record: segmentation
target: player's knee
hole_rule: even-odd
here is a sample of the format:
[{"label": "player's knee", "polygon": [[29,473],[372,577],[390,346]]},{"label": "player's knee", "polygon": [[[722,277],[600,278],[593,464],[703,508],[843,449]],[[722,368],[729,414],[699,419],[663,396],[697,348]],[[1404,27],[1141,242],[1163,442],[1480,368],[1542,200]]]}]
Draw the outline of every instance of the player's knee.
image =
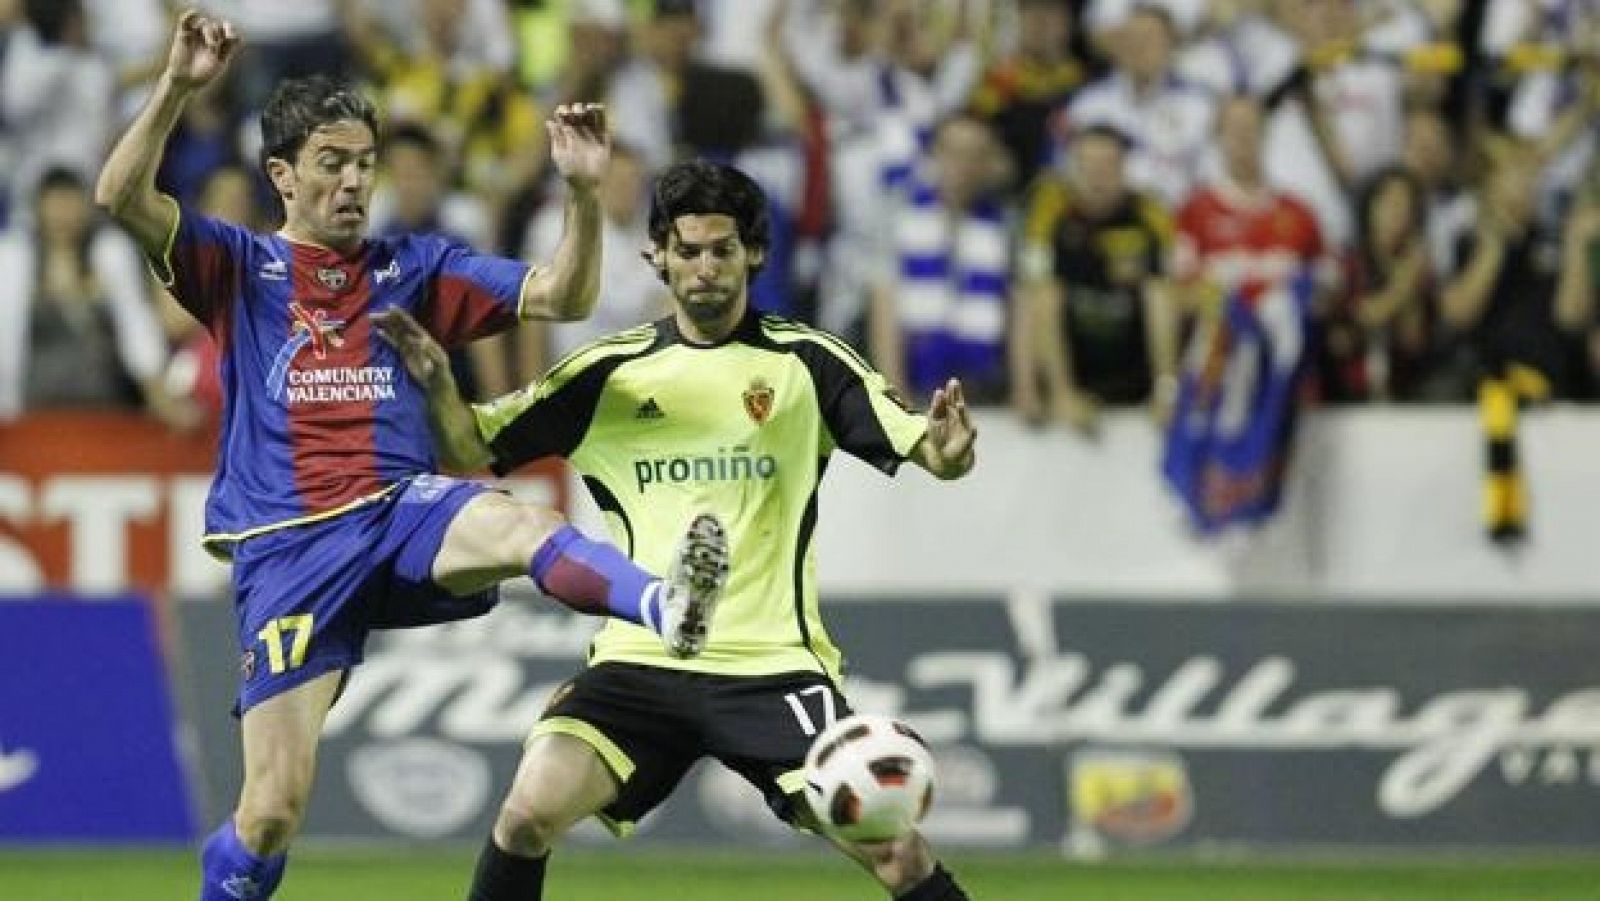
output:
[{"label": "player's knee", "polygon": [[507,549],[512,558],[509,562],[523,564],[539,549],[552,534],[566,524],[566,518],[558,512],[547,507],[523,504],[516,504],[507,509],[504,521],[494,534],[497,546]]},{"label": "player's knee", "polygon": [[509,799],[501,809],[495,828],[495,838],[504,851],[524,856],[539,856],[546,852],[569,826],[569,820],[561,813],[531,805],[523,805]]}]

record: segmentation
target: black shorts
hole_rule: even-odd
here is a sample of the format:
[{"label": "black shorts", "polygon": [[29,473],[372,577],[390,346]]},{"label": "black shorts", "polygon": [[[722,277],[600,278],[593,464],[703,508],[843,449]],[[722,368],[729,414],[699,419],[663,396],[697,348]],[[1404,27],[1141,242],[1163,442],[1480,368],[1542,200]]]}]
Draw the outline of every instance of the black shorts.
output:
[{"label": "black shorts", "polygon": [[662,802],[701,756],[714,757],[758,788],[777,817],[793,824],[800,811],[793,796],[803,789],[802,764],[813,737],[830,723],[851,713],[845,698],[827,676],[809,671],[762,676],[727,676],[608,661],[589,668],[558,689],[533,734],[567,733],[593,746],[621,783],[617,799],[602,811],[601,818],[617,835],[628,835],[639,819]]}]

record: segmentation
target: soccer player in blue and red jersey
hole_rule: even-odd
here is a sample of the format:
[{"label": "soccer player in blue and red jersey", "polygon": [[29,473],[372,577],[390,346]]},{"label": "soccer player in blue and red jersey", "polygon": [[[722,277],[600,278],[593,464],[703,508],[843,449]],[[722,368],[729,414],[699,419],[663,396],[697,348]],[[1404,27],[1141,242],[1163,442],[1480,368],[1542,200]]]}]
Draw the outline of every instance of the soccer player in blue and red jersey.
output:
[{"label": "soccer player in blue and red jersey", "polygon": [[285,224],[274,234],[261,234],[181,208],[153,186],[163,147],[189,96],[223,73],[239,42],[231,24],[190,11],[181,16],[154,94],[112,151],[97,185],[97,200],[136,238],[179,302],[212,332],[220,348],[225,404],[217,472],[207,506],[205,544],[232,562],[240,646],[244,782],[235,814],[204,843],[202,901],[270,898],[309,797],[321,724],[373,628],[421,625],[483,613],[493,604],[498,581],[527,573],[549,595],[577,610],[628,619],[658,632],[674,654],[696,654],[726,574],[725,536],[715,516],[695,516],[664,581],[653,578],[611,545],[586,540],[551,510],[520,503],[476,483],[436,475],[426,400],[372,323],[384,310],[406,310],[443,344],[456,344],[512,327],[521,318],[573,319],[588,315],[598,291],[601,219],[594,187],[610,156],[602,109],[591,104],[560,107],[549,122],[553,163],[569,184],[566,232],[547,269],[483,255],[437,237],[366,238],[379,132],[372,104],[345,84],[319,77],[283,82],[262,112],[263,166],[282,204]]}]

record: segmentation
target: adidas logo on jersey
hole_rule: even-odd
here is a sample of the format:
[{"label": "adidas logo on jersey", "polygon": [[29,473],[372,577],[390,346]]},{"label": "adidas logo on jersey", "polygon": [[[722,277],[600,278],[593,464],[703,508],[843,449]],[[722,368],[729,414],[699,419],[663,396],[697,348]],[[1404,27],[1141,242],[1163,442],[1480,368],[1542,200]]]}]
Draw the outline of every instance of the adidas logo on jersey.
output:
[{"label": "adidas logo on jersey", "polygon": [[653,397],[649,397],[638,408],[636,414],[636,419],[647,420],[655,420],[662,419],[665,415]]}]

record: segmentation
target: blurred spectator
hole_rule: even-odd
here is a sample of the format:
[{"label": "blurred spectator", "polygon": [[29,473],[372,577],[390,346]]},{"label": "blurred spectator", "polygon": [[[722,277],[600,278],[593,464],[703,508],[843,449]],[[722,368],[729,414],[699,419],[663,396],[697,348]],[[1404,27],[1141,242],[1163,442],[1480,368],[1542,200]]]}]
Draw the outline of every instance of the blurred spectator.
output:
[{"label": "blurred spectator", "polygon": [[232,64],[238,80],[239,94],[247,119],[263,106],[273,87],[283,78],[307,75],[320,72],[348,76],[355,63],[344,34],[342,14],[349,4],[346,0],[203,0],[197,5],[234,24],[242,37],[240,56]]},{"label": "blurred spectator", "polygon": [[697,0],[696,4],[703,21],[702,54],[706,61],[720,66],[752,72],[761,65],[760,58],[766,46],[766,34],[763,26],[780,6],[786,5],[786,0]]},{"label": "blurred spectator", "polygon": [[[518,334],[524,352],[520,370],[525,379],[541,377],[550,365],[586,342],[656,319],[669,309],[665,288],[652,266],[640,259],[650,245],[647,225],[649,178],[642,154],[626,143],[613,143],[610,165],[598,188],[603,217],[602,238],[606,250],[602,258],[600,301],[587,320],[565,323],[530,322]],[[524,259],[550,259],[561,235],[563,211],[559,200],[551,200],[530,223],[522,253]]]},{"label": "blurred spectator", "polygon": [[1456,275],[1443,287],[1442,318],[1458,348],[1472,351],[1484,373],[1498,377],[1516,370],[1542,381],[1541,390],[1524,392],[1570,400],[1585,396],[1589,389],[1582,317],[1575,311],[1559,317],[1556,313],[1558,270],[1562,258],[1559,233],[1540,223],[1535,214],[1538,162],[1525,144],[1510,144],[1493,154],[1495,161],[1484,189],[1477,230],[1462,241]]},{"label": "blurred spectator", "polygon": [[[540,92],[545,105],[550,108],[566,103],[603,101],[609,96],[613,79],[629,58],[629,20],[622,0],[575,0],[567,6],[564,33],[557,30],[538,44],[524,42],[524,57],[544,60],[536,75],[530,75],[524,65],[524,80]],[[555,18],[549,8],[523,11],[524,17]],[[543,35],[547,29],[542,26],[532,33]]]},{"label": "blurred spectator", "polygon": [[927,162],[914,175],[904,202],[884,219],[883,234],[888,243],[880,260],[885,270],[875,285],[869,314],[872,359],[892,384],[921,401],[952,376],[960,378],[970,402],[990,405],[1006,400],[1009,222],[995,191],[1002,149],[987,124],[968,114],[957,114],[938,126]]},{"label": "blurred spectator", "polygon": [[130,120],[149,93],[145,88],[158,76],[165,61],[170,27],[167,4],[160,0],[86,0],[88,42],[112,68],[118,97],[115,107],[119,122]]},{"label": "blurred spectator", "polygon": [[825,251],[817,321],[824,329],[858,335],[877,265],[872,252],[882,242],[878,231],[884,206],[897,202],[892,193],[905,183],[936,122],[966,105],[982,67],[967,16],[959,17],[944,28],[919,28],[918,12],[927,5],[913,0],[843,0],[831,9],[814,3],[786,34],[785,47],[801,79],[820,105],[826,119],[835,229]]},{"label": "blurred spectator", "polygon": [[618,137],[647,153],[651,171],[659,170],[683,155],[707,156],[724,160],[756,142],[761,132],[764,113],[762,90],[756,78],[747,72],[711,65],[697,58],[702,31],[693,0],[653,0],[653,11],[643,31],[643,51],[621,69],[614,80],[610,97],[611,123]]},{"label": "blurred spectator", "polygon": [[750,286],[750,303],[759,310],[811,322],[816,320],[816,290],[821,246],[829,226],[828,157],[825,124],[820,111],[805,90],[783,40],[793,0],[777,0],[767,8],[764,34],[754,71],[760,89],[763,118],[759,140],[735,153],[730,161],[757,181],[763,189],[769,205],[769,242],[763,266]]},{"label": "blurred spectator", "polygon": [[1430,265],[1434,273],[1441,277],[1451,273],[1458,243],[1473,227],[1477,215],[1476,198],[1464,185],[1462,159],[1463,153],[1458,150],[1458,136],[1438,110],[1419,106],[1409,111],[1406,117],[1403,158],[1405,167],[1419,179],[1424,193],[1424,228],[1429,246]]},{"label": "blurred spectator", "polygon": [[1358,236],[1352,288],[1342,295],[1347,302],[1336,307],[1326,327],[1325,350],[1328,366],[1322,378],[1324,398],[1337,402],[1423,399],[1426,378],[1430,373],[1437,330],[1437,305],[1425,227],[1427,198],[1420,180],[1406,168],[1394,167],[1381,171],[1362,192],[1357,209]]},{"label": "blurred spectator", "polygon": [[[373,200],[373,235],[379,237],[418,233],[439,234],[482,251],[487,249],[491,231],[486,210],[472,195],[450,188],[449,161],[442,146],[425,126],[403,122],[390,128],[384,137],[384,178]],[[451,353],[452,368],[465,396],[475,398],[493,397],[519,386],[511,365],[512,339],[504,334],[476,341]]]},{"label": "blurred spectator", "polygon": [[[372,17],[386,33],[394,36],[402,51],[409,55],[420,55],[448,47],[448,68],[471,71],[482,69],[511,73],[516,63],[517,48],[506,0],[451,0],[442,4],[436,0],[338,0],[342,5],[359,4],[361,11]],[[436,33],[447,28],[450,34],[449,40],[441,41]]]},{"label": "blurred spectator", "polygon": [[415,233],[441,234],[480,250],[488,250],[491,230],[484,207],[476,198],[451,186],[449,160],[444,149],[427,126],[406,122],[388,129],[384,137],[385,178],[381,181],[372,202],[374,235],[378,237]]},{"label": "blurred spectator", "polygon": [[73,168],[49,168],[38,181],[32,227],[11,230],[0,242],[0,271],[7,273],[7,286],[0,294],[0,339],[6,346],[0,354],[0,419],[37,409],[143,407],[170,424],[187,426],[194,422],[194,410],[170,400],[159,379],[166,353],[156,312],[145,290],[148,283],[140,253],[128,237],[108,226],[98,225],[85,180]]},{"label": "blurred spectator", "polygon": [[1264,14],[1265,0],[1212,0],[1207,6],[1195,33],[1177,53],[1174,66],[1183,77],[1221,97],[1242,93],[1263,96],[1281,84],[1298,62],[1298,50],[1292,38]]},{"label": "blurred spectator", "polygon": [[[522,84],[533,90],[545,100],[547,106],[553,106],[552,93],[564,93],[561,87],[574,71],[592,69],[592,61],[599,55],[616,55],[618,59],[626,55],[631,23],[630,10],[637,12],[642,0],[505,0],[515,37],[518,77]],[[604,93],[586,93],[578,95],[588,102],[603,97]],[[615,46],[598,54],[597,42]]]},{"label": "blurred spectator", "polygon": [[1275,19],[1300,46],[1299,65],[1273,97],[1277,102],[1267,127],[1266,168],[1272,184],[1291,189],[1315,212],[1324,241],[1341,250],[1352,247],[1356,231],[1352,213],[1355,190],[1381,168],[1399,160],[1402,137],[1402,78],[1398,65],[1391,60],[1358,52],[1362,24],[1355,5],[1344,0],[1274,0]]},{"label": "blurred spectator", "polygon": [[19,199],[33,197],[36,182],[48,166],[68,166],[86,179],[97,173],[115,121],[112,112],[115,81],[111,67],[88,46],[86,15],[81,0],[22,0],[25,24],[12,30],[0,68],[0,121],[8,131],[12,164],[0,178],[9,180],[12,214],[26,220],[29,211]]},{"label": "blurred spectator", "polygon": [[180,120],[168,142],[157,173],[157,186],[186,206],[194,204],[216,170],[238,159],[241,120],[235,80],[230,73],[198,90],[182,112]]},{"label": "blurred spectator", "polygon": [[22,0],[0,0],[0,229],[4,228],[8,220],[11,201],[10,184],[12,180],[14,139],[5,119],[5,97],[3,81],[7,73],[6,59],[13,39],[23,26]]},{"label": "blurred spectator", "polygon": [[1557,325],[1567,334],[1578,336],[1588,383],[1587,400],[1600,399],[1600,329],[1597,325],[1596,296],[1600,289],[1600,159],[1592,163],[1564,228],[1562,248],[1562,261],[1556,308]]},{"label": "blurred spectator", "polygon": [[1182,42],[1201,28],[1213,0],[1086,0],[1080,4],[1084,8],[1083,17],[1086,28],[1107,55],[1114,57],[1122,52],[1121,42],[1131,39],[1122,29],[1140,7],[1158,10],[1173,26],[1175,40]]},{"label": "blurred spectator", "polygon": [[1292,195],[1275,190],[1266,181],[1263,157],[1263,109],[1259,99],[1240,95],[1225,102],[1219,113],[1217,135],[1223,170],[1215,180],[1194,194],[1178,215],[1174,268],[1186,309],[1192,314],[1212,314],[1223,298],[1241,291],[1252,293],[1283,283],[1311,268],[1325,285],[1337,280],[1315,218],[1305,204]]},{"label": "blurred spectator", "polygon": [[[464,49],[462,23],[467,13],[469,0],[419,0],[420,15],[405,32],[392,33],[373,18],[362,24],[357,13],[349,27],[360,57],[375,75],[378,99],[390,124],[417,123],[427,126],[445,149],[446,170],[457,173],[461,185],[490,207],[490,221],[495,224],[495,250],[506,244],[512,224],[500,218],[526,192],[535,191],[547,159],[547,140],[539,109],[517,83],[509,69]],[[515,223],[515,234],[520,237],[522,223]]]},{"label": "blurred spectator", "polygon": [[1125,140],[1109,128],[1091,127],[1075,135],[1065,179],[1048,174],[1031,190],[1023,233],[1011,340],[1013,398],[1020,413],[1031,423],[1048,418],[1078,430],[1091,431],[1101,404],[1124,405],[1151,403],[1158,420],[1166,418],[1176,385],[1177,347],[1176,315],[1162,277],[1172,238],[1171,218],[1157,200],[1127,190],[1124,176]]},{"label": "blurred spectator", "polygon": [[1173,67],[1173,52],[1177,35],[1171,14],[1162,7],[1136,5],[1118,30],[1112,74],[1081,89],[1069,106],[1064,124],[1069,131],[1100,124],[1114,127],[1128,138],[1133,148],[1128,161],[1128,181],[1134,188],[1156,194],[1171,207],[1181,206],[1200,177],[1213,128],[1216,104],[1208,91],[1185,80]]},{"label": "blurred spectator", "polygon": [[1009,150],[1018,172],[1014,185],[1020,190],[1031,183],[1048,156],[1049,119],[1069,98],[1087,76],[1083,64],[1071,55],[1072,13],[1068,0],[1018,0],[1018,44],[1015,52],[987,69],[970,102],[972,110],[989,122]]},{"label": "blurred spectator", "polygon": [[1447,7],[1459,7],[1459,0],[1448,0],[1444,3],[1427,0],[1432,9],[1425,9],[1414,0],[1360,0],[1353,5],[1361,23],[1359,44],[1363,51],[1395,59],[1402,59],[1437,35],[1447,33],[1449,21],[1458,12]]},{"label": "blurred spectator", "polygon": [[1478,53],[1462,36],[1472,25],[1464,18],[1465,4],[1460,0],[1390,0],[1391,7],[1400,10],[1386,23],[1377,24],[1368,31],[1368,45],[1396,53],[1404,63],[1406,103],[1449,110],[1451,120],[1465,121],[1469,116],[1465,101],[1474,73],[1470,69]]}]

